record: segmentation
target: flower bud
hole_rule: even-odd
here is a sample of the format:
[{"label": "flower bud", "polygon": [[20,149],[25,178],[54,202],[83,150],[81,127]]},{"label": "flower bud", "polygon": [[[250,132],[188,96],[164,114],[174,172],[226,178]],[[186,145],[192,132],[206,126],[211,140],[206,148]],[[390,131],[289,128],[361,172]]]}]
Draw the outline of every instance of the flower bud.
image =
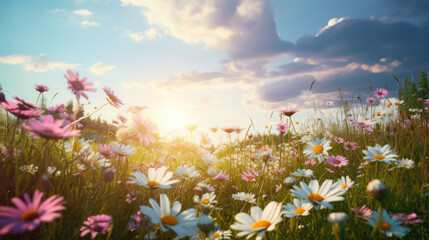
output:
[{"label": "flower bud", "polygon": [[201,214],[198,218],[197,225],[201,232],[205,233],[207,236],[214,228],[214,222],[209,216],[205,214]]},{"label": "flower bud", "polygon": [[296,179],[292,177],[288,177],[286,178],[285,178],[283,182],[288,189],[292,188],[292,187],[296,181]]},{"label": "flower bud", "polygon": [[108,168],[110,169],[106,169],[104,172],[104,177],[103,175],[104,182],[106,182],[107,183],[112,181],[114,177],[114,175],[116,172],[116,170],[114,169]]},{"label": "flower bud", "polygon": [[368,194],[374,198],[379,201],[381,201],[385,195],[385,193],[387,189],[384,183],[377,179],[373,180],[369,183],[368,184],[366,189]]}]

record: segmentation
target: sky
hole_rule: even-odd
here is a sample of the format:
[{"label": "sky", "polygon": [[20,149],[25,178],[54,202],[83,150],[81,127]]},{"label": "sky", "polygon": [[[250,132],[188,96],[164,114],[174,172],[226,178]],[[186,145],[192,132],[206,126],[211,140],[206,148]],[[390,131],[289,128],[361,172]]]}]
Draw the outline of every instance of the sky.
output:
[{"label": "sky", "polygon": [[[74,99],[63,76],[69,68],[95,84],[97,92],[88,94],[89,100],[84,102],[87,113],[106,102],[102,86],[110,87],[126,105],[119,110],[109,105],[94,115],[110,121],[118,114],[127,114],[127,107],[132,105],[147,106],[144,115],[158,124],[161,134],[173,134],[183,131],[184,125],[197,125],[200,132],[214,126],[223,127],[236,126],[247,128],[252,120],[258,130],[270,122],[270,115],[274,111],[272,122],[278,121],[278,109],[295,107],[299,112],[295,117],[301,120],[316,108],[334,112],[336,104],[329,106],[325,102],[339,100],[338,90],[342,89],[346,98],[371,96],[370,83],[376,88],[387,88],[392,96],[398,88],[392,74],[400,78],[407,76],[417,78],[419,72],[429,70],[429,1],[425,0],[325,0],[105,0],[49,0],[31,1],[0,1],[0,82],[7,98],[17,96],[34,103],[37,99],[36,84],[45,84],[51,89],[45,96],[50,106]],[[316,79],[310,93],[308,87]]]}]

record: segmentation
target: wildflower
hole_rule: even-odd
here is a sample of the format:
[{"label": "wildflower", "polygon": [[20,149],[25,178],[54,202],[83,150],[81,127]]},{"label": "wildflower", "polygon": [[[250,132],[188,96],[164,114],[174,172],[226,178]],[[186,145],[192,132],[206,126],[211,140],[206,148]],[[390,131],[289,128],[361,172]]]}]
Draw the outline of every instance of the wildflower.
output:
[{"label": "wildflower", "polygon": [[323,183],[321,187],[318,180],[311,180],[309,185],[301,181],[300,184],[301,188],[295,185],[291,191],[293,196],[297,197],[312,203],[315,209],[317,210],[321,207],[322,208],[328,208],[332,210],[333,208],[330,202],[339,201],[343,201],[345,197],[341,197],[347,192],[342,187],[339,182],[334,182],[330,179],[326,179]]},{"label": "wildflower", "polygon": [[131,192],[126,195],[126,200],[124,200],[128,203],[132,203],[131,202],[136,200],[138,196],[138,191],[136,190],[132,190]]},{"label": "wildflower", "polygon": [[88,217],[86,221],[83,222],[83,226],[80,229],[81,233],[80,236],[82,237],[90,233],[91,235],[91,239],[93,239],[100,234],[105,234],[111,231],[110,226],[112,219],[112,217],[108,215],[102,214],[101,215],[97,215]]},{"label": "wildflower", "polygon": [[120,114],[116,114],[118,115],[116,116],[118,120],[119,119],[123,125],[124,124],[129,120],[126,118],[126,117]]},{"label": "wildflower", "polygon": [[61,173],[61,171],[57,170],[55,166],[49,166],[47,170],[48,174],[48,175],[52,175],[59,176]]},{"label": "wildflower", "polygon": [[108,98],[105,99],[113,106],[119,109],[120,105],[123,105],[123,103],[114,93],[114,91],[107,87],[103,87],[103,90],[106,94]]},{"label": "wildflower", "polygon": [[373,97],[369,97],[366,99],[366,103],[370,104],[374,104],[375,103],[375,99]]},{"label": "wildflower", "polygon": [[255,194],[251,193],[245,193],[242,195],[243,197],[242,201],[245,201],[249,203],[256,203]]},{"label": "wildflower", "polygon": [[189,126],[185,126],[185,130],[186,129],[190,132],[191,132],[195,131],[198,127],[195,125],[187,125]]},{"label": "wildflower", "polygon": [[115,172],[116,174],[116,169],[110,168],[109,168],[104,171],[103,178],[104,182],[108,183],[109,182],[113,181],[114,177]]},{"label": "wildflower", "polygon": [[53,114],[60,113],[64,113],[66,110],[65,106],[63,105],[65,104],[60,104],[55,106],[49,107],[48,106],[48,111]]},{"label": "wildflower", "polygon": [[366,190],[368,193],[370,195],[376,199],[379,200],[381,200],[384,196],[387,189],[384,183],[377,179],[376,179],[374,180],[373,180],[367,185]]},{"label": "wildflower", "polygon": [[292,177],[288,177],[284,179],[283,183],[286,184],[286,185],[291,187],[296,181],[296,179]]},{"label": "wildflower", "polygon": [[402,223],[401,225],[414,224],[424,223],[423,222],[423,220],[419,219],[417,219],[417,215],[414,213],[407,215],[404,213],[399,213],[395,214],[389,214],[391,217],[399,219]]},{"label": "wildflower", "polygon": [[134,154],[135,150],[132,146],[119,143],[117,143],[113,142],[112,144],[111,142],[112,147],[112,151],[117,154],[117,155],[121,157],[128,156]]},{"label": "wildflower", "polygon": [[225,174],[227,173],[226,172],[222,170],[214,177],[212,178],[215,180],[223,180],[221,181],[225,180],[227,181],[229,180],[229,176]]},{"label": "wildflower", "polygon": [[346,214],[343,212],[333,212],[335,213],[331,213],[328,217],[328,221],[332,223],[343,222],[348,218],[347,214]]},{"label": "wildflower", "polygon": [[295,110],[297,109],[285,108],[281,110],[280,109],[280,113],[285,116],[290,117],[299,111]]},{"label": "wildflower", "polygon": [[198,183],[194,189],[194,190],[202,192],[213,192],[214,190],[214,188],[208,184],[206,184],[202,182],[201,182],[199,183]]},{"label": "wildflower", "polygon": [[346,141],[345,143],[344,141],[344,149],[347,150],[357,150],[355,149],[359,148],[358,144],[355,142]]},{"label": "wildflower", "polygon": [[154,199],[150,199],[149,201],[152,207],[144,206],[140,206],[140,211],[144,214],[148,216],[153,224],[159,224],[163,233],[170,229],[174,231],[177,235],[178,239],[182,238],[186,236],[191,236],[198,232],[197,227],[197,220],[194,216],[196,215],[197,211],[194,209],[188,209],[180,213],[182,207],[181,203],[177,201],[172,204],[174,205],[170,207],[170,201],[167,195],[163,194],[160,194],[160,206]]},{"label": "wildflower", "polygon": [[275,191],[278,192],[282,189],[282,184],[278,184],[280,185],[276,185]]},{"label": "wildflower", "polygon": [[199,176],[199,173],[195,170],[195,166],[189,167],[186,165],[182,166],[184,167],[180,167],[174,172],[177,174],[181,176],[182,178],[187,179],[194,178]]},{"label": "wildflower", "polygon": [[400,168],[404,168],[409,169],[414,167],[414,161],[409,159],[401,159],[403,160],[398,160],[396,163],[397,167]]},{"label": "wildflower", "polygon": [[109,161],[100,154],[99,153],[91,152],[88,156],[86,160],[86,161],[92,169],[94,169],[108,167],[111,165]]},{"label": "wildflower", "polygon": [[214,206],[212,205],[218,202],[215,200],[216,194],[213,192],[209,193],[206,193],[202,195],[201,200],[199,196],[195,195],[193,199],[195,203],[197,203],[203,207],[209,208]]},{"label": "wildflower", "polygon": [[364,150],[363,151],[363,152],[366,156],[362,159],[367,159],[371,161],[378,161],[383,162],[389,164],[393,161],[394,162],[396,161],[398,156],[394,153],[394,151],[390,149],[390,145],[388,144],[387,144],[382,147],[378,144],[377,143],[375,147],[368,146],[368,151]]},{"label": "wildflower", "polygon": [[344,177],[343,175],[338,181],[341,185],[343,189],[347,190],[353,186],[354,185],[354,181],[351,180],[349,176]]},{"label": "wildflower", "polygon": [[217,127],[211,127],[210,130],[214,133],[216,133],[218,129]]},{"label": "wildflower", "polygon": [[298,169],[292,174],[295,176],[305,177],[309,177],[313,176],[313,171],[309,169]]},{"label": "wildflower", "polygon": [[294,199],[293,202],[293,204],[289,203],[288,202],[286,206],[283,206],[283,210],[282,213],[283,213],[285,217],[289,217],[289,218],[297,216],[307,216],[309,215],[309,211],[313,208],[313,205],[311,203],[299,200],[300,199]]},{"label": "wildflower", "polygon": [[248,172],[243,172],[241,176],[241,178],[247,182],[250,181],[256,181],[256,179],[258,176],[258,174],[251,170],[246,171]]},{"label": "wildflower", "polygon": [[95,92],[96,90],[95,88],[91,88],[93,85],[93,83],[87,83],[87,78],[79,79],[79,73],[73,73],[73,71],[69,70],[67,71],[68,75],[69,76],[64,75],[64,76],[67,80],[68,84],[68,89],[70,89],[71,90],[73,94],[75,94],[77,100],[79,101],[80,97],[81,96],[82,96],[87,99],[88,99],[88,97],[84,91],[91,92]]},{"label": "wildflower", "polygon": [[224,127],[226,128],[222,128],[223,131],[229,134],[235,131],[235,128],[233,127]]},{"label": "wildflower", "polygon": [[139,141],[145,143],[143,144],[148,145],[156,141],[154,137],[151,134],[156,131],[157,127],[155,123],[154,125],[149,119],[142,120],[140,114],[136,114],[134,120],[134,129],[136,130]]},{"label": "wildflower", "polygon": [[33,165],[35,164],[29,164],[31,165],[26,165],[20,166],[19,170],[22,172],[28,173],[33,175],[37,173],[38,169],[38,166]]},{"label": "wildflower", "polygon": [[289,128],[287,124],[278,123],[276,126],[277,126],[277,130],[281,133],[279,134],[283,134],[287,132],[288,128]]},{"label": "wildflower", "polygon": [[72,126],[69,124],[63,127],[64,119],[59,120],[55,120],[51,115],[47,115],[39,120],[31,119],[29,120],[28,125],[23,122],[22,127],[33,133],[33,136],[56,140],[58,139],[67,138],[80,135],[80,130],[71,130]]},{"label": "wildflower", "polygon": [[47,86],[43,85],[36,85],[35,88],[35,90],[41,93],[46,92],[50,91],[49,90],[49,88]]},{"label": "wildflower", "polygon": [[212,139],[208,137],[208,133],[201,133],[200,136],[200,140],[201,144],[205,146],[206,145],[210,145],[212,141]]},{"label": "wildflower", "polygon": [[157,188],[164,189],[170,189],[172,184],[174,184],[180,181],[181,180],[170,180],[173,175],[173,172],[167,172],[167,167],[161,167],[157,169],[153,168],[149,168],[148,172],[148,176],[146,178],[146,175],[138,171],[133,173],[134,177],[130,177],[131,180],[135,181],[138,185],[143,186],[152,190]]},{"label": "wildflower", "polygon": [[8,234],[9,233],[16,234],[34,230],[39,226],[41,222],[51,222],[55,219],[60,217],[62,215],[58,211],[64,210],[64,198],[56,195],[51,196],[43,202],[41,200],[44,193],[35,190],[32,200],[26,192],[24,195],[24,201],[14,196],[11,201],[15,204],[16,208],[7,206],[0,206],[0,235]]},{"label": "wildflower", "polygon": [[244,130],[244,128],[236,127],[234,128],[234,132],[239,133],[243,130]]},{"label": "wildflower", "polygon": [[205,233],[207,235],[215,228],[213,219],[209,216],[203,213],[198,217],[197,226],[201,232]]},{"label": "wildflower", "polygon": [[304,165],[309,165],[313,166],[318,163],[312,158],[313,159],[308,159],[310,160],[303,162],[306,164]]},{"label": "wildflower", "polygon": [[98,150],[100,154],[104,156],[106,158],[107,158],[111,157],[115,155],[115,152],[113,151],[111,146],[104,144],[106,145],[100,144],[98,146]]},{"label": "wildflower", "polygon": [[374,96],[378,98],[381,97],[386,97],[388,95],[388,91],[387,90],[382,88],[378,88],[374,93]]},{"label": "wildflower", "polygon": [[210,235],[209,236],[215,240],[224,240],[231,239],[230,237],[232,236],[232,232],[231,230],[221,231],[223,230],[218,230],[214,232]]},{"label": "wildflower", "polygon": [[128,112],[130,112],[134,114],[140,114],[142,110],[147,109],[145,108],[149,108],[146,106],[131,106],[128,108]]},{"label": "wildflower", "polygon": [[203,164],[206,166],[213,166],[216,162],[217,164],[218,159],[213,155],[209,153],[206,153],[201,156],[201,157],[203,161]]},{"label": "wildflower", "polygon": [[16,103],[12,101],[5,100],[1,102],[0,103],[0,104],[4,109],[18,118],[23,119],[28,119],[38,117],[43,113],[43,110],[41,110],[34,105],[16,97],[16,99],[15,97]]},{"label": "wildflower", "polygon": [[[404,237],[411,231],[408,228],[401,226],[401,222],[402,223],[399,219],[390,217],[385,209],[383,209],[382,213],[380,213],[380,210],[376,211],[378,212],[373,212],[372,216],[371,216],[367,218],[368,224],[372,227],[378,226],[376,227],[387,236],[390,237],[394,236],[399,237]],[[381,220],[382,221],[378,222],[379,214],[383,214],[382,215]]]},{"label": "wildflower", "polygon": [[339,167],[346,166],[348,165],[348,161],[345,157],[338,155],[336,156],[330,156],[327,161],[329,164],[335,167]]},{"label": "wildflower", "polygon": [[336,143],[343,143],[344,141],[344,139],[340,137],[336,137],[335,135],[334,140]]},{"label": "wildflower", "polygon": [[334,102],[332,101],[327,101],[327,103],[326,101],[327,105],[333,105]]},{"label": "wildflower", "polygon": [[247,239],[251,238],[252,236],[257,235],[256,239],[258,240],[262,239],[266,231],[271,231],[275,229],[276,225],[282,221],[281,212],[282,204],[272,201],[267,205],[263,211],[258,207],[252,207],[250,216],[245,213],[238,213],[235,217],[236,222],[232,225],[230,229],[242,231],[237,234],[237,237],[242,237],[247,235]]},{"label": "wildflower", "polygon": [[307,143],[307,147],[304,151],[305,154],[310,158],[316,158],[320,161],[318,162],[323,162],[324,160],[324,156],[328,156],[328,150],[332,149],[329,144],[330,144],[330,141],[325,138],[322,139],[316,138]]},{"label": "wildflower", "polygon": [[351,208],[351,210],[355,212],[357,218],[366,218],[372,215],[372,210],[365,205],[364,205],[359,208],[360,207]]}]

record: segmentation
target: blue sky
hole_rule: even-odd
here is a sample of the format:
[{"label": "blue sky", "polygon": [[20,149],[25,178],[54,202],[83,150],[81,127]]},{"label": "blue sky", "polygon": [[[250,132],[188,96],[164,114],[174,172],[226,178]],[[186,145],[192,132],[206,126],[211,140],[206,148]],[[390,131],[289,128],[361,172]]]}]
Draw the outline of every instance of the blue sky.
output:
[{"label": "blue sky", "polygon": [[[101,86],[110,86],[126,105],[143,105],[149,107],[145,114],[159,124],[161,131],[195,123],[202,130],[215,125],[221,127],[235,125],[247,127],[251,117],[259,130],[267,123],[271,112],[284,107],[296,107],[303,113],[297,117],[305,117],[304,112],[315,107],[326,108],[326,100],[338,100],[337,88],[342,88],[350,98],[354,95],[370,96],[369,83],[373,81],[374,87],[388,87],[392,92],[397,88],[391,74],[399,76],[415,75],[420,71],[427,71],[429,30],[428,24],[429,2],[422,0],[403,1],[397,0],[329,0],[325,1],[309,0],[220,0],[216,1],[204,0],[111,0],[29,1],[0,1],[0,80],[8,98],[18,96],[33,102],[38,97],[33,87],[37,84],[47,84],[51,90],[46,96],[49,101],[56,92],[60,93],[50,104],[56,104],[72,99],[63,75],[69,67],[96,84],[98,91],[90,94],[88,110],[103,103],[105,97]],[[100,112],[103,118],[111,120],[117,113],[126,114],[126,107],[117,111],[110,106]],[[310,93],[306,90],[314,79],[318,80]]]}]

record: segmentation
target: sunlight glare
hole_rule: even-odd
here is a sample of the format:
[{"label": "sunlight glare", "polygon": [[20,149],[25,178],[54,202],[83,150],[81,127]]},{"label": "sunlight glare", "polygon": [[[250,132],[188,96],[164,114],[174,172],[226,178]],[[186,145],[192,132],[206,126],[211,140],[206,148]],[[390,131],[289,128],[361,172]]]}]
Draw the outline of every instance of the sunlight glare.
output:
[{"label": "sunlight glare", "polygon": [[164,106],[163,110],[162,111],[160,126],[163,129],[167,131],[176,130],[180,130],[184,128],[185,115],[184,112],[180,106],[171,104],[171,105]]}]

